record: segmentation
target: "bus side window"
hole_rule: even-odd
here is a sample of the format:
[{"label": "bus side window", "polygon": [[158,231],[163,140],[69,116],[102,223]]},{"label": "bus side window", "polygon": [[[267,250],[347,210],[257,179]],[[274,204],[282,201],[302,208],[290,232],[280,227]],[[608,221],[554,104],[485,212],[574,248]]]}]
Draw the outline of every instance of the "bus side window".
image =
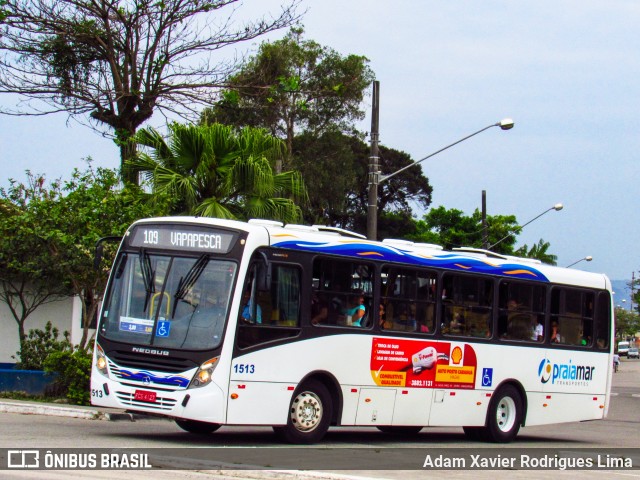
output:
[{"label": "bus side window", "polygon": [[435,304],[436,274],[432,272],[423,270],[406,268],[390,267],[385,266],[382,271],[383,282],[382,289],[382,305],[385,311],[384,321],[378,323],[383,329],[424,333],[433,333],[435,320]]},{"label": "bus side window", "polygon": [[501,280],[499,287],[499,298],[498,335],[500,339],[509,340],[542,342],[544,338],[545,308],[546,288],[539,285],[509,280]]},{"label": "bus side window", "polygon": [[493,303],[493,281],[479,276],[470,275],[444,274],[443,279],[443,291],[447,293],[442,299],[443,311],[443,320],[442,331],[445,335],[470,336],[484,338],[490,338],[492,333]]},{"label": "bus side window", "polygon": [[594,292],[581,289],[564,287],[554,287],[552,291],[552,302],[551,317],[552,325],[557,324],[556,328],[552,329],[549,340],[552,344],[559,343],[586,347],[592,345],[594,302]]},{"label": "bus side window", "polygon": [[[352,261],[321,257],[314,260],[312,278],[311,302],[308,308],[311,325],[326,325],[365,328],[371,327],[373,319],[371,315],[372,266]],[[361,317],[363,308],[365,313]]]},{"label": "bus side window", "polygon": [[239,314],[238,347],[245,348],[271,341],[294,337],[299,334],[300,318],[300,285],[301,273],[298,266],[271,264],[271,283],[258,290],[253,274],[248,274],[251,279],[245,286]]},{"label": "bus side window", "polygon": [[608,350],[609,346],[609,340],[610,332],[609,327],[611,319],[610,316],[610,309],[611,299],[608,292],[599,292],[597,299],[597,306],[595,322],[596,339],[596,348],[603,350]]}]

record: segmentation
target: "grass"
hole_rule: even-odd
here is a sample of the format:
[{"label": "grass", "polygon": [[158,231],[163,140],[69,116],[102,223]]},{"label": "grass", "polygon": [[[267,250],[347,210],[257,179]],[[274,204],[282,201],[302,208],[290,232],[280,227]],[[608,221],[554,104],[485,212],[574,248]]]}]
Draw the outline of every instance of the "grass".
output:
[{"label": "grass", "polygon": [[0,399],[24,400],[31,401],[41,402],[46,403],[68,403],[68,401],[65,397],[44,395],[29,394],[29,393],[22,391],[7,391],[3,392],[0,392]]}]

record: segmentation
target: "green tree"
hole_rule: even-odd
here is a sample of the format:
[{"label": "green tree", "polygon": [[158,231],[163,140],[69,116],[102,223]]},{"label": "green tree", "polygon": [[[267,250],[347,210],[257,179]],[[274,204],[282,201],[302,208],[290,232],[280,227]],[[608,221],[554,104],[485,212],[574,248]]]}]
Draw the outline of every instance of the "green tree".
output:
[{"label": "green tree", "polygon": [[116,245],[112,245],[99,269],[94,268],[94,257],[96,241],[104,236],[123,235],[130,224],[137,219],[166,214],[168,210],[167,199],[157,195],[154,202],[146,201],[147,197],[136,187],[130,185],[123,187],[115,170],[101,168],[93,169],[89,159],[87,168],[83,171],[77,169],[73,171],[70,179],[62,183],[54,185],[57,201],[51,203],[46,216],[40,219],[43,229],[42,235],[48,246],[49,253],[55,262],[56,276],[61,277],[70,294],[79,298],[82,306],[82,316],[83,334],[79,344],[81,348],[86,348],[89,340],[88,335],[89,328],[94,325],[110,269],[110,261],[115,253]]},{"label": "green tree", "polygon": [[301,131],[310,132],[317,136],[329,129],[351,131],[355,120],[365,118],[361,106],[365,90],[371,85],[373,74],[365,57],[356,55],[343,56],[331,48],[322,46],[311,40],[303,40],[303,29],[292,29],[284,39],[261,44],[258,52],[230,80],[230,85],[214,108],[205,110],[201,119],[206,123],[218,122],[238,126],[251,126],[269,129],[274,136],[286,139],[287,151],[292,154],[294,138]]},{"label": "green tree", "polygon": [[358,140],[350,138],[335,130],[331,130],[319,136],[309,133],[296,136],[294,140],[294,150],[291,165],[303,176],[309,195],[309,203],[303,207],[303,213],[305,224],[322,224],[336,226],[344,228],[353,228],[353,214],[355,210],[355,201],[358,178],[361,172],[354,153],[354,146],[358,144]]},{"label": "green tree", "polygon": [[284,143],[261,129],[247,128],[237,131],[233,127],[219,124],[205,125],[184,125],[175,123],[169,126],[169,138],[167,142],[155,129],[142,129],[136,136],[136,141],[151,153],[140,152],[137,159],[131,162],[131,168],[143,172],[155,192],[175,199],[172,209],[173,214],[197,215],[222,218],[241,219],[256,217],[280,220],[286,222],[298,222],[301,217],[300,207],[294,202],[306,202],[306,191],[300,174],[293,171],[274,174],[271,163],[284,153]]},{"label": "green tree", "polygon": [[514,246],[517,239],[517,235],[521,230],[514,215],[504,215],[486,216],[486,229],[482,227],[482,213],[477,208],[470,217],[456,209],[446,209],[443,205],[435,209],[431,209],[420,221],[416,222],[415,232],[408,234],[407,238],[417,241],[442,245],[446,249],[459,247],[486,248],[490,245],[492,251],[497,253],[537,259],[551,265],[556,265],[558,257],[548,252],[550,244],[542,239],[530,248],[526,244],[516,250]]},{"label": "green tree", "polygon": [[634,274],[634,278],[631,281],[627,283],[628,288],[632,291],[632,301],[635,305],[634,310],[638,313],[640,313],[640,279],[636,278]]},{"label": "green tree", "polygon": [[[118,1],[110,0],[3,0],[5,17],[0,38],[0,50],[3,54],[0,72],[0,93],[15,93],[33,103],[22,103],[12,114],[39,115],[63,111],[96,128],[113,132],[120,147],[122,164],[134,155],[134,144],[128,141],[140,126],[157,111],[187,115],[198,115],[198,107],[214,104],[215,95],[235,66],[230,62],[213,61],[212,55],[222,49],[292,25],[299,19],[295,11],[296,2],[283,6],[280,14],[268,19],[262,18],[239,25],[233,19],[239,0],[161,0]],[[135,182],[136,178],[130,173],[127,179]]]},{"label": "green tree", "polygon": [[617,339],[625,339],[630,336],[635,336],[640,330],[640,315],[636,312],[627,310],[623,308],[615,308],[615,334]]},{"label": "green tree", "polygon": [[[336,130],[329,130],[318,136],[310,133],[299,134],[294,141],[294,152],[292,163],[295,169],[301,172],[309,192],[309,207],[304,210],[305,221],[309,223],[318,223],[337,226],[362,232],[366,231],[366,221],[368,198],[367,177],[370,147],[355,135],[346,135]],[[397,235],[402,229],[402,225],[408,225],[412,215],[411,205],[417,205],[426,209],[431,201],[432,188],[419,166],[410,168],[380,185],[378,203],[380,218],[379,232],[383,236],[389,234]],[[383,174],[393,172],[414,162],[408,154],[385,146],[379,146],[380,167]]]},{"label": "green tree", "polygon": [[27,184],[12,181],[8,191],[0,190],[0,297],[8,306],[18,325],[21,347],[25,341],[24,325],[27,318],[37,308],[48,302],[59,300],[65,296],[77,296],[82,304],[83,336],[79,344],[84,348],[88,342],[88,330],[95,320],[98,305],[102,297],[109,271],[108,261],[97,271],[93,267],[94,247],[99,238],[112,235],[122,235],[130,223],[139,218],[166,213],[166,207],[159,202],[151,206],[143,198],[137,187],[121,187],[116,170],[92,169],[90,163],[86,171],[74,170],[69,181],[56,180],[48,186],[44,177],[27,173]]},{"label": "green tree", "polygon": [[48,214],[51,205],[59,200],[59,191],[54,188],[51,192],[45,186],[45,177],[27,172],[27,182],[24,184],[11,180],[8,189],[0,189],[0,300],[6,304],[17,325],[20,344],[22,346],[25,340],[25,322],[35,310],[43,305],[60,300],[70,293],[57,267],[55,260],[51,255],[49,245],[46,240],[47,230],[42,221]]},{"label": "green tree", "polygon": [[[429,211],[417,225],[416,234],[411,236],[413,240],[439,244],[448,249],[459,247],[466,247],[483,248],[483,239],[482,214],[477,208],[470,217],[456,209],[446,209],[443,205]],[[507,216],[498,215],[486,217],[486,235],[488,246],[499,242],[493,249],[496,253],[513,254],[513,246],[516,240],[515,235],[508,235],[517,228],[516,216],[511,215]]]}]

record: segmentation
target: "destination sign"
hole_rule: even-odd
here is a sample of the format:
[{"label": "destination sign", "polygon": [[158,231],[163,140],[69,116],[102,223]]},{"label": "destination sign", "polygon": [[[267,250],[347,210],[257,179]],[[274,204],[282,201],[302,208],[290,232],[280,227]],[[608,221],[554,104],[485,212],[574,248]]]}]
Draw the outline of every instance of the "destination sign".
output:
[{"label": "destination sign", "polygon": [[140,225],[135,227],[129,238],[129,245],[133,247],[154,248],[222,253],[229,253],[235,242],[236,234],[230,232],[192,226],[174,225]]}]

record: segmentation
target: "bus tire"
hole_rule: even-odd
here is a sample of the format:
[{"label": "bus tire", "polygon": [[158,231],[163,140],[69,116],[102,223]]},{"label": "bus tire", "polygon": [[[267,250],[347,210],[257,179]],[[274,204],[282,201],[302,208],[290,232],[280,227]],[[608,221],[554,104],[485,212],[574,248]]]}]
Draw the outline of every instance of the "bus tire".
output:
[{"label": "bus tire", "polygon": [[286,442],[294,444],[311,444],[320,441],[328,430],[331,421],[333,409],[331,396],[327,388],[317,380],[310,380],[299,387],[294,394],[290,406],[286,426],[272,427],[277,435]]},{"label": "bus tire", "polygon": [[523,400],[518,390],[513,385],[505,385],[495,392],[489,406],[486,423],[484,428],[481,432],[482,439],[486,441],[497,443],[507,443],[513,440],[519,432],[523,410]]},{"label": "bus tire", "polygon": [[376,428],[380,431],[387,434],[400,435],[405,435],[407,436],[416,435],[424,428],[421,426],[377,426]]},{"label": "bus tire", "polygon": [[213,423],[210,423],[192,420],[175,420],[175,423],[182,429],[190,433],[201,434],[209,434],[214,432],[219,429],[221,425]]}]

